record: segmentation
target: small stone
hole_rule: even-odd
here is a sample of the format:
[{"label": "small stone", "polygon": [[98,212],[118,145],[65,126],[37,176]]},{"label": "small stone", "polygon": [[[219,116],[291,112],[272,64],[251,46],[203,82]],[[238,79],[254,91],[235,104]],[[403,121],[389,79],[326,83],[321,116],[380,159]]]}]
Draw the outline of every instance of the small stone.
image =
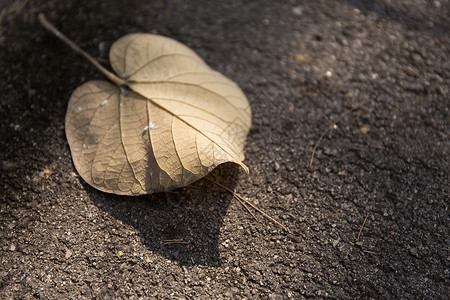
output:
[{"label": "small stone", "polygon": [[298,16],[302,15],[303,11],[303,7],[301,6],[295,6],[297,7],[293,7],[292,10],[293,14],[297,15]]},{"label": "small stone", "polygon": [[52,173],[52,171],[48,169],[44,169],[44,170],[40,172],[40,176],[43,177],[49,177]]},{"label": "small stone", "polygon": [[340,240],[340,238],[339,238],[335,240],[334,239],[332,243],[333,247],[336,247],[338,244]]},{"label": "small stone", "polygon": [[11,251],[15,251],[16,250],[16,246],[13,244],[12,243],[9,250]]},{"label": "small stone", "polygon": [[274,170],[277,171],[280,169],[280,164],[278,162],[274,162]]},{"label": "small stone", "polygon": [[70,258],[71,254],[72,256],[72,251],[70,249],[66,248],[66,252],[65,257],[66,259]]},{"label": "small stone", "polygon": [[236,287],[232,287],[234,288],[231,288],[227,290],[226,289],[225,295],[226,297],[233,298],[239,291]]},{"label": "small stone", "polygon": [[369,125],[366,124],[362,126],[361,127],[360,129],[363,134],[367,134],[369,130]]},{"label": "small stone", "polygon": [[269,294],[269,299],[277,300],[279,299],[283,299],[282,295],[273,293]]}]

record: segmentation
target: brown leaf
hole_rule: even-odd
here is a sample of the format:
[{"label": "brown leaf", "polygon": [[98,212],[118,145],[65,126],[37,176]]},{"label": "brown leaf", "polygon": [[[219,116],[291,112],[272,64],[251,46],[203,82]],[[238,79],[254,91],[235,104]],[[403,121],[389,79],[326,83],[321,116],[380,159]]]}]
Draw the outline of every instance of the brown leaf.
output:
[{"label": "brown leaf", "polygon": [[208,67],[201,58],[184,45],[170,38],[148,34],[130,34],[113,43],[110,53],[111,68],[124,80],[125,85],[120,86],[104,81],[89,81],[75,90],[70,99],[66,116],[66,133],[76,169],[87,183],[102,191],[125,195],[137,195],[170,190],[187,185],[203,177],[218,165],[227,162],[240,164],[248,172],[247,167],[242,163],[244,159],[243,146],[251,124],[251,111],[246,97],[235,83]]}]

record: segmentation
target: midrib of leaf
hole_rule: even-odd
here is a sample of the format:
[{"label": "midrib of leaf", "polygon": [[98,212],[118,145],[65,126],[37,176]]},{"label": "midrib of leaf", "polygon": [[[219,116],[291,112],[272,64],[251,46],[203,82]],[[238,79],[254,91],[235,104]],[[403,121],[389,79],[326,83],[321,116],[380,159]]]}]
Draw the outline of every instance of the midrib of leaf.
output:
[{"label": "midrib of leaf", "polygon": [[[157,97],[159,98],[152,98],[155,99],[159,100],[168,101],[179,102],[192,107],[198,110],[213,116],[227,124],[228,124],[228,121],[210,111],[204,109],[194,105],[190,103],[185,102],[181,100],[168,98],[163,98]],[[221,127],[221,125],[215,123],[210,121],[207,121],[219,127]],[[186,115],[177,115],[180,116],[185,116],[195,118],[200,118],[198,117]],[[242,128],[243,127],[239,124],[238,126]]]},{"label": "midrib of leaf", "polygon": [[[149,85],[157,83],[161,83],[166,84],[166,83],[171,84],[177,84],[191,86],[200,88],[217,96],[221,98],[231,105],[241,114],[245,117],[247,117],[241,109],[237,107],[224,96],[213,91],[198,84],[189,83],[183,82],[161,81],[143,82],[134,81],[131,81],[127,83],[130,84],[136,84]],[[133,88],[128,85],[130,89],[136,92]],[[146,98],[148,97],[144,96],[142,97]]]},{"label": "midrib of leaf", "polygon": [[[236,157],[234,153],[230,153],[222,147],[219,143],[215,141],[207,135],[203,133],[200,129],[196,128],[195,126],[184,120],[170,110],[159,104],[153,101],[142,94],[130,88],[131,90],[145,99],[150,102],[154,105],[170,114],[174,117],[178,119],[190,127],[204,136],[209,140],[216,145],[235,160],[235,162],[243,167],[246,172],[248,172],[248,168],[237,158]],[[197,155],[199,155],[198,152],[197,150]]]}]

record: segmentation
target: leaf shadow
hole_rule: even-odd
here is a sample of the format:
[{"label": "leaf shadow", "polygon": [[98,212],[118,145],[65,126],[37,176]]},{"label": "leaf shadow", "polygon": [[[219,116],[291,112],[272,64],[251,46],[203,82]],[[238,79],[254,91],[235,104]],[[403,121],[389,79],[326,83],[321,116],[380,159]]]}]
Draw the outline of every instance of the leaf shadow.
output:
[{"label": "leaf shadow", "polygon": [[[202,179],[187,187],[164,193],[135,197],[121,196],[100,192],[93,188],[83,181],[82,183],[91,200],[101,209],[113,217],[134,228],[145,247],[149,250],[165,257],[182,265],[197,265],[220,266],[220,257],[218,248],[220,231],[226,213],[233,197],[230,193],[221,189],[208,180]],[[213,170],[208,176],[232,189],[236,187],[240,167],[231,163],[226,163]]]}]

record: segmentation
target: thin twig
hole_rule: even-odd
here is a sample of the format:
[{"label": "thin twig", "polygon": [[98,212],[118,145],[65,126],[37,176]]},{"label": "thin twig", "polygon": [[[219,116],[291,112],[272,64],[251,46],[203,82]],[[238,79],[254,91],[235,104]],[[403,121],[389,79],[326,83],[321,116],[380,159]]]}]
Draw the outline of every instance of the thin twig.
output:
[{"label": "thin twig", "polygon": [[378,253],[371,251],[363,249],[362,250],[362,251],[367,253],[377,255]]},{"label": "thin twig", "polygon": [[113,82],[119,86],[126,85],[127,82],[109,71],[91,56],[83,50],[76,45],[73,41],[68,38],[49,22],[46,18],[44,14],[40,13],[38,16],[39,21],[43,27],[44,27],[65,43],[70,47],[77,53],[83,56]]},{"label": "thin twig", "polygon": [[313,149],[310,159],[309,163],[309,167],[311,167],[313,162],[316,151],[318,147],[318,146],[326,134],[335,127],[338,122],[348,114],[363,105],[361,104],[360,104],[355,107],[346,111],[343,113],[324,131],[316,142]]},{"label": "thin twig", "polygon": [[237,197],[235,197],[240,203],[251,215],[257,222],[261,222],[260,221],[256,216],[248,207],[245,203],[246,202],[244,202]]},{"label": "thin twig", "polygon": [[239,200],[250,206],[256,210],[260,213],[266,218],[278,225],[288,232],[289,232],[289,229],[276,220],[266,213],[250,202],[229,188],[207,177],[203,177],[206,179],[221,187],[229,192],[239,201]]},{"label": "thin twig", "polygon": [[363,222],[363,224],[362,224],[357,237],[355,242],[357,242],[359,239],[361,233],[368,217],[369,215],[369,213],[368,213],[365,218]]},{"label": "thin twig", "polygon": [[265,217],[276,224],[283,228],[285,231],[289,232],[289,229],[276,220],[272,217],[259,208],[255,205],[245,199],[241,196],[235,193],[234,196],[241,199],[243,201],[247,204],[249,205],[260,213]]},{"label": "thin twig", "polygon": [[381,150],[385,150],[385,148],[383,146],[375,144],[371,144],[369,145],[368,146],[368,147],[377,149]]}]

